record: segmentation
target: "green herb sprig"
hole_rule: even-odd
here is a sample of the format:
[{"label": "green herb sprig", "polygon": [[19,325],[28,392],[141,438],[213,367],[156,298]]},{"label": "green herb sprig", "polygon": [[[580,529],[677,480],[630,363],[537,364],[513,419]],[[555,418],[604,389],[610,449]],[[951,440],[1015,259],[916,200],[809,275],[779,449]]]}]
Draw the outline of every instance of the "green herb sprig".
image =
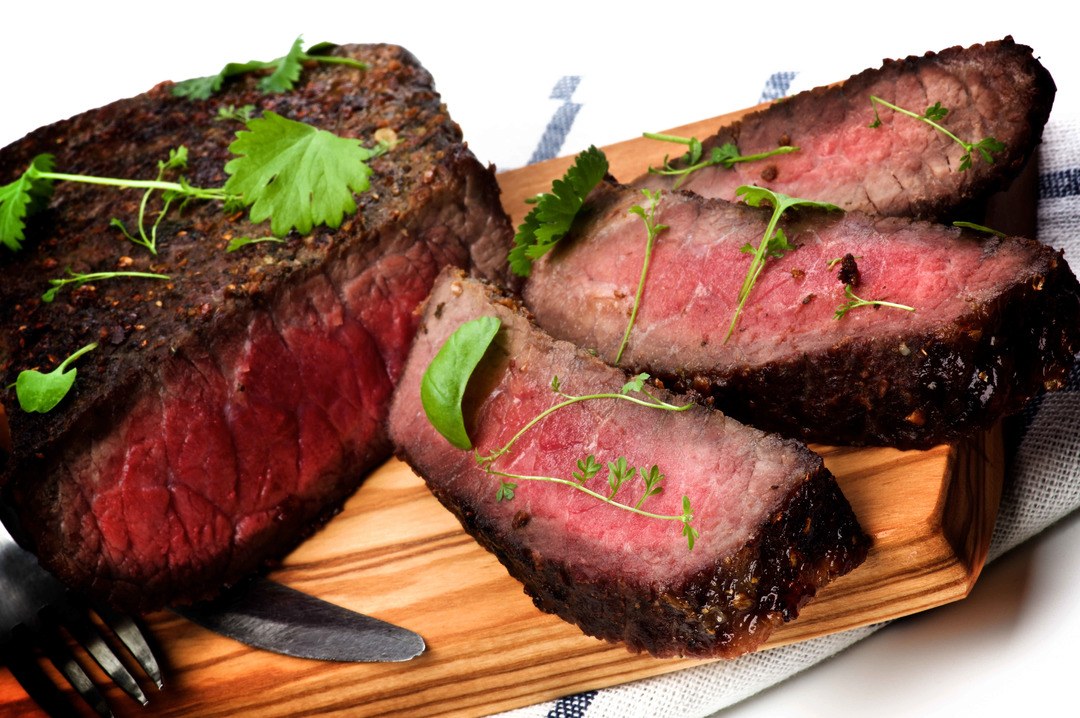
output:
[{"label": "green herb sprig", "polygon": [[533,200],[535,205],[519,227],[514,238],[514,247],[510,250],[508,258],[512,271],[519,276],[530,276],[533,262],[551,250],[568,231],[590,192],[595,188],[608,172],[608,161],[603,152],[592,145],[576,157],[574,162],[561,179],[557,179],[553,182],[551,191],[540,195]]},{"label": "green herb sprig", "polygon": [[14,385],[20,406],[25,412],[46,413],[58,405],[69,392],[74,384],[77,374],[77,368],[66,369],[73,363],[85,354],[97,348],[98,343],[90,343],[81,348],[68,357],[51,372],[45,373],[35,370],[23,370],[19,374]]},{"label": "green herb sprig", "polygon": [[881,300],[868,300],[858,297],[854,292],[850,284],[844,284],[845,295],[849,300],[838,307],[834,314],[834,319],[839,320],[843,318],[848,312],[859,307],[872,306],[878,306],[889,307],[912,312],[916,311],[915,307]]},{"label": "green herb sprig", "polygon": [[976,151],[989,164],[993,164],[995,160],[993,154],[1003,152],[1007,146],[990,135],[976,142],[966,142],[939,123],[945,119],[949,111],[938,102],[928,108],[921,115],[872,95],[870,99],[874,114],[874,119],[869,125],[870,129],[880,127],[882,123],[878,111],[878,104],[894,111],[925,123],[951,139],[964,148],[965,152],[962,156],[958,171],[964,171],[970,168],[972,164],[972,156]]},{"label": "green herb sprig", "polygon": [[[44,208],[45,202],[37,200],[51,195],[54,182],[63,181],[114,187],[122,189],[145,189],[140,206],[138,218],[138,238],[128,232],[121,221],[114,218],[110,224],[120,228],[130,240],[145,247],[156,254],[157,228],[171,204],[178,200],[182,203],[193,200],[225,201],[240,199],[219,188],[200,188],[192,186],[182,178],[176,182],[164,181],[162,177],[165,171],[186,166],[187,152],[183,146],[170,151],[169,160],[158,162],[158,177],[153,180],[141,180],[52,172],[55,162],[53,156],[46,154],[36,156],[18,180],[0,188],[0,241],[14,251],[20,249],[24,236],[25,220],[30,213]],[[150,194],[160,190],[164,196],[164,206],[147,235],[145,217]]]},{"label": "green herb sprig", "polygon": [[[157,255],[157,229],[174,201],[180,200],[182,204],[192,199],[227,199],[219,197],[217,191],[201,190],[191,187],[182,176],[177,183],[179,189],[160,190],[153,187],[146,189],[140,202],[137,220],[138,236],[133,236],[119,218],[110,219],[110,225],[117,228],[133,243],[146,247],[153,255]],[[187,169],[188,149],[182,145],[177,148],[171,149],[167,160],[158,162],[158,172],[155,182],[163,182],[165,173],[174,169]],[[147,234],[145,216],[150,197],[156,191],[161,191],[163,195],[163,205]]]},{"label": "green herb sprig", "polygon": [[645,226],[647,234],[647,241],[639,280],[629,320],[615,359],[614,363],[617,367],[629,342],[630,335],[635,322],[641,302],[652,253],[656,238],[663,231],[668,229],[668,225],[656,224],[656,215],[662,192],[661,190],[652,191],[643,188],[642,193],[647,198],[646,207],[636,205],[630,208],[629,212],[634,213],[641,218]]},{"label": "green herb sprig", "polygon": [[[693,512],[689,499],[683,496],[683,513],[675,515],[655,514],[641,508],[648,498],[661,493],[664,476],[657,466],[636,468],[630,465],[624,456],[607,463],[609,471],[607,496],[584,485],[599,474],[603,467],[593,455],[578,460],[571,479],[549,476],[530,476],[511,473],[495,468],[494,463],[510,452],[523,435],[553,413],[579,402],[605,400],[624,401],[648,408],[667,411],[686,411],[692,404],[680,406],[659,399],[644,389],[648,374],[639,374],[623,385],[619,391],[576,396],[563,393],[558,376],[552,377],[551,390],[564,399],[543,411],[522,426],[505,445],[485,453],[473,450],[477,465],[500,481],[495,495],[498,501],[513,500],[520,481],[544,481],[569,487],[623,510],[656,519],[681,522],[691,550],[699,532],[692,526]],[[497,317],[482,317],[462,324],[446,341],[428,366],[421,381],[421,402],[428,419],[435,429],[455,447],[465,450],[473,448],[465,426],[461,403],[471,376],[491,345],[502,323]],[[621,501],[617,495],[620,489],[628,485],[635,476],[640,476],[644,487],[641,496],[629,503]]]},{"label": "green herb sprig", "polygon": [[[552,379],[552,390],[565,399],[540,413],[526,424],[503,446],[484,454],[476,450],[475,459],[478,465],[491,475],[499,477],[500,483],[496,496],[497,500],[513,500],[519,481],[538,481],[559,484],[584,493],[616,508],[657,520],[676,521],[682,524],[682,534],[686,537],[691,550],[700,534],[692,525],[694,514],[690,499],[683,495],[683,510],[681,514],[659,514],[641,509],[647,499],[662,492],[662,483],[665,477],[657,465],[633,467],[623,455],[605,463],[609,471],[606,478],[607,494],[601,493],[585,486],[586,482],[598,475],[602,467],[593,454],[576,461],[577,471],[572,472],[572,479],[551,476],[525,475],[503,471],[494,467],[496,461],[510,452],[517,441],[527,432],[553,413],[579,402],[601,400],[622,400],[653,409],[681,412],[690,408],[694,404],[674,405],[659,399],[643,388],[649,374],[641,373],[622,386],[619,392],[607,392],[585,395],[570,395],[561,391],[561,384],[557,376]],[[617,498],[619,491],[630,484],[638,476],[643,484],[642,493],[636,501],[622,501]]]},{"label": "green herb sprig", "polygon": [[41,296],[42,301],[48,303],[53,302],[60,291],[67,286],[72,285],[79,287],[91,282],[106,280],[123,277],[144,278],[166,280],[170,279],[170,275],[135,271],[117,271],[86,273],[76,273],[68,269],[68,277],[48,280],[52,287]]},{"label": "green herb sprig", "polygon": [[362,70],[368,69],[368,64],[349,58],[321,54],[336,46],[330,43],[317,43],[304,52],[302,37],[297,37],[286,55],[269,61],[250,61],[242,63],[228,63],[215,75],[190,79],[175,84],[172,89],[172,95],[197,100],[205,100],[220,91],[226,80],[246,73],[271,71],[257,83],[259,88],[265,94],[289,92],[300,78],[303,62],[308,61],[330,64],[338,64]]},{"label": "green herb sprig", "polygon": [[763,236],[757,247],[747,243],[739,250],[752,255],[751,263],[737,298],[737,305],[725,337],[725,342],[731,337],[745,305],[768,259],[782,257],[786,252],[796,249],[789,242],[782,229],[777,226],[782,214],[789,209],[799,207],[814,207],[831,211],[840,209],[835,205],[824,202],[795,198],[760,187],[743,185],[736,189],[736,196],[743,196],[746,204],[756,207],[767,201],[774,208]]},{"label": "green herb sprig", "polygon": [[[54,160],[51,155],[37,155],[19,179],[0,188],[0,242],[15,251],[21,248],[27,214],[43,208],[55,182],[64,181],[145,190],[138,215],[138,236],[134,235],[115,217],[111,224],[120,228],[129,239],[156,253],[157,227],[171,205],[196,200],[222,202],[227,212],[238,206],[250,206],[250,221],[257,223],[270,219],[272,235],[283,237],[293,229],[305,235],[316,225],[339,227],[345,215],[355,213],[357,206],[353,194],[368,190],[372,171],[367,162],[387,152],[390,146],[381,141],[371,148],[363,147],[359,140],[341,137],[302,122],[290,120],[268,111],[265,116],[251,119],[228,149],[238,156],[224,166],[230,177],[222,188],[201,188],[190,185],[182,176],[175,182],[161,180],[165,171],[186,167],[188,156],[184,146],[170,152],[169,160],[158,162],[158,178],[150,181],[53,172]],[[151,192],[162,191],[164,204],[148,233],[146,229],[146,212]]]},{"label": "green herb sprig", "polygon": [[955,221],[951,224],[958,228],[965,228],[993,235],[1002,238],[1007,237],[1006,233],[983,225],[965,221]]},{"label": "green herb sprig", "polygon": [[676,161],[680,164],[674,166],[666,155],[661,168],[650,167],[648,171],[652,174],[678,177],[672,188],[678,189],[691,174],[705,168],[713,166],[721,166],[730,170],[735,164],[757,161],[771,157],[799,151],[799,147],[783,145],[769,151],[747,155],[742,155],[737,145],[730,142],[710,149],[709,156],[703,159],[704,150],[701,142],[692,136],[688,138],[669,134],[645,132],[643,136],[649,139],[676,143],[686,145],[689,150]]}]

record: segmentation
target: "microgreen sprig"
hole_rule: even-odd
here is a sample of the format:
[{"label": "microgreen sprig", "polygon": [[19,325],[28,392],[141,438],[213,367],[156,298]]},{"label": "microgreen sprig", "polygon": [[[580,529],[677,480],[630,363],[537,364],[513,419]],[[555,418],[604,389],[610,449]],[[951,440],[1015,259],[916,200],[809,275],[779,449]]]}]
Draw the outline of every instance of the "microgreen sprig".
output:
[{"label": "microgreen sprig", "polygon": [[[140,203],[137,217],[138,237],[132,235],[120,219],[114,217],[110,221],[110,225],[119,229],[131,242],[145,247],[156,257],[157,230],[173,202],[179,199],[183,204],[192,199],[219,199],[216,189],[213,195],[206,195],[207,190],[199,190],[190,186],[182,176],[177,183],[179,189],[160,190],[163,195],[163,205],[147,235],[145,223],[146,210],[151,195],[159,188],[147,188]],[[158,162],[157,182],[162,182],[167,171],[175,169],[187,169],[188,149],[182,145],[177,148],[171,149],[167,160]]]},{"label": "microgreen sprig", "polygon": [[158,279],[166,280],[170,279],[169,275],[134,271],[119,271],[84,273],[76,273],[68,269],[69,277],[48,280],[52,287],[40,297],[43,302],[50,303],[55,300],[58,293],[65,287],[69,285],[80,287],[88,283],[123,277]]},{"label": "microgreen sprig", "polygon": [[672,187],[676,189],[693,173],[704,168],[718,165],[728,169],[739,163],[751,162],[798,151],[799,147],[783,145],[772,150],[743,156],[736,144],[730,142],[711,149],[708,158],[702,159],[704,152],[702,142],[693,137],[688,138],[669,134],[645,132],[643,137],[650,139],[687,145],[688,151],[678,159],[682,166],[674,166],[666,155],[662,168],[649,167],[650,174],[679,177]]},{"label": "microgreen sprig", "polygon": [[[553,391],[566,399],[541,412],[522,427],[505,445],[484,455],[477,454],[477,462],[481,464],[489,463],[509,452],[517,441],[528,431],[554,412],[579,402],[605,399],[624,401],[644,407],[679,412],[689,409],[694,404],[675,405],[659,400],[644,388],[644,381],[649,378],[649,374],[643,373],[638,375],[624,385],[619,392],[606,392],[584,395],[569,395],[561,391],[561,383],[557,377],[553,378],[552,387]],[[634,396],[630,393],[642,394],[644,398]]]},{"label": "microgreen sprig", "polygon": [[973,143],[966,142],[939,123],[947,116],[949,110],[937,102],[931,106],[921,115],[896,105],[876,96],[871,95],[870,99],[874,114],[874,120],[870,123],[869,128],[876,128],[882,126],[877,106],[881,105],[902,114],[925,123],[951,139],[964,148],[965,152],[962,156],[958,171],[964,171],[972,166],[972,154],[977,151],[987,163],[991,164],[995,162],[993,154],[1003,152],[1006,148],[1005,144],[990,136]]},{"label": "microgreen sprig", "polygon": [[[628,401],[646,407],[669,411],[685,411],[694,405],[674,405],[659,399],[645,389],[644,384],[650,375],[643,373],[631,379],[617,392],[608,392],[586,395],[570,395],[562,392],[559,377],[553,377],[551,385],[553,391],[565,399],[540,413],[524,426],[503,446],[484,454],[474,452],[476,463],[488,473],[501,478],[496,497],[500,501],[513,499],[519,481],[543,481],[568,486],[620,509],[655,519],[681,522],[691,550],[699,533],[692,527],[693,511],[688,497],[683,497],[683,514],[667,515],[645,511],[641,507],[649,497],[661,493],[664,475],[655,464],[649,468],[632,466],[625,457],[621,456],[607,463],[608,472],[606,480],[608,491],[606,495],[586,487],[585,483],[599,474],[603,467],[593,454],[578,460],[571,480],[558,477],[515,474],[494,468],[494,462],[509,453],[517,441],[528,431],[556,411],[579,402],[607,399]],[[644,485],[643,493],[635,502],[629,503],[617,500],[616,495],[638,475]],[[640,393],[644,398],[631,395]]]},{"label": "microgreen sprig", "polygon": [[743,185],[736,189],[736,195],[743,196],[746,204],[757,207],[766,202],[772,205],[773,211],[761,241],[756,248],[747,243],[739,250],[752,255],[751,263],[737,298],[737,306],[733,315],[724,341],[730,340],[747,300],[764,268],[767,259],[781,257],[788,251],[795,249],[789,242],[782,229],[777,226],[782,214],[789,209],[797,207],[814,207],[829,210],[839,210],[838,206],[828,203],[790,197],[781,193],[759,187]]},{"label": "microgreen sprig", "polygon": [[641,218],[645,226],[647,234],[647,240],[642,267],[630,317],[614,362],[617,367],[629,342],[631,331],[635,323],[643,293],[647,274],[656,238],[663,231],[668,229],[668,225],[656,224],[656,214],[662,192],[661,190],[652,191],[643,188],[642,193],[647,199],[646,207],[636,205],[630,208],[629,212],[636,214]]},{"label": "microgreen sprig", "polygon": [[839,320],[843,318],[848,312],[859,307],[872,306],[881,306],[894,308],[911,312],[916,312],[915,308],[911,306],[880,300],[868,300],[858,297],[854,292],[850,284],[845,284],[845,294],[849,300],[838,307],[834,314],[834,319]]},{"label": "microgreen sprig", "polygon": [[983,225],[965,221],[955,221],[951,224],[958,228],[966,228],[985,233],[994,235],[1001,238],[1006,238],[1006,233]]},{"label": "microgreen sprig", "polygon": [[51,372],[45,373],[35,370],[23,370],[19,374],[14,385],[20,406],[25,412],[45,413],[54,408],[68,393],[74,384],[77,374],[77,369],[73,368],[69,371],[67,367],[88,352],[97,348],[98,344],[93,342],[84,346],[68,357]]}]

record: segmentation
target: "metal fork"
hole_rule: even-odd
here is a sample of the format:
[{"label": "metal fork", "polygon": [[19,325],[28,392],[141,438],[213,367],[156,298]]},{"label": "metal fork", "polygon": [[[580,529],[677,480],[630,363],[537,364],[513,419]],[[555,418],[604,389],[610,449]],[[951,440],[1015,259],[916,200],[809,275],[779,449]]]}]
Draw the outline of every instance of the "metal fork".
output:
[{"label": "metal fork", "polygon": [[69,638],[80,644],[110,678],[134,699],[145,705],[148,700],[137,682],[108,643],[91,617],[91,609],[107,625],[159,690],[163,685],[159,665],[133,619],[97,605],[92,609],[38,564],[36,557],[19,546],[0,519],[0,663],[7,666],[32,699],[51,716],[74,716],[78,713],[60,688],[53,683],[39,664],[39,656],[44,655],[93,709],[101,716],[113,716],[109,704],[74,656]]}]

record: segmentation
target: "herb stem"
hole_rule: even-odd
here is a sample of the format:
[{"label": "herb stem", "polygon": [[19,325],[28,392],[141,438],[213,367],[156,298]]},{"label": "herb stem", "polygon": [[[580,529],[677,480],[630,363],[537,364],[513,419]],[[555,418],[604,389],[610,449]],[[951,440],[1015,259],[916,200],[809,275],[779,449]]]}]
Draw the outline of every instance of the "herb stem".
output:
[{"label": "herb stem", "polygon": [[773,212],[761,241],[754,251],[750,270],[745,278],[738,295],[738,303],[728,328],[724,341],[726,342],[732,335],[750,294],[764,268],[765,263],[764,259],[766,251],[783,211],[782,207],[776,207]]},{"label": "herb stem", "polygon": [[692,407],[692,403],[681,406],[673,405],[646,394],[653,401],[646,401],[629,395],[616,393],[602,393],[582,396],[573,396],[561,394],[570,398],[552,406],[540,413],[522,427],[503,447],[477,459],[479,463],[490,463],[500,456],[505,455],[512,447],[526,432],[555,411],[580,402],[599,399],[610,399],[621,400],[649,408],[655,408],[670,411],[684,411]]},{"label": "herb stem", "polygon": [[179,183],[157,180],[143,180],[121,179],[83,175],[39,171],[32,169],[27,172],[34,178],[60,181],[69,181],[90,184],[109,186],[127,189],[155,189],[165,191],[171,191],[198,199],[215,199],[226,200],[237,198],[219,188],[198,188]]},{"label": "herb stem", "polygon": [[642,267],[630,317],[614,362],[614,366],[618,366],[625,350],[639,310],[652,253],[656,238],[660,232],[668,228],[667,225],[659,225],[654,222],[661,194],[660,189],[653,193],[644,188],[643,193],[649,200],[649,205],[647,209],[640,206],[634,206],[630,211],[639,215],[645,224],[647,235],[647,240]]},{"label": "herb stem", "polygon": [[56,370],[61,373],[72,363],[85,354],[97,348],[98,344],[96,342],[92,342],[79,349],[64,360],[61,363]]},{"label": "herb stem", "polygon": [[693,138],[682,137],[663,133],[654,133],[646,132],[642,134],[644,138],[655,140],[683,144],[687,146],[691,146],[693,142]]},{"label": "herb stem", "polygon": [[368,64],[351,58],[328,55],[308,55],[305,53],[305,59],[327,64],[335,64],[342,65],[362,70],[368,69]]},{"label": "herb stem", "polygon": [[962,140],[946,128],[924,115],[920,115],[914,112],[898,106],[872,94],[870,97],[871,102],[883,105],[888,108],[917,120],[922,121],[941,132],[962,146],[970,152],[974,146]]},{"label": "herb stem", "polygon": [[492,468],[487,468],[488,473],[501,477],[527,481],[540,481],[560,484],[571,487],[588,495],[627,511],[651,518],[665,520],[673,520],[684,521],[684,515],[668,515],[649,512],[636,507],[616,501],[612,498],[592,490],[574,481],[557,477],[544,476],[522,475],[502,471]]}]

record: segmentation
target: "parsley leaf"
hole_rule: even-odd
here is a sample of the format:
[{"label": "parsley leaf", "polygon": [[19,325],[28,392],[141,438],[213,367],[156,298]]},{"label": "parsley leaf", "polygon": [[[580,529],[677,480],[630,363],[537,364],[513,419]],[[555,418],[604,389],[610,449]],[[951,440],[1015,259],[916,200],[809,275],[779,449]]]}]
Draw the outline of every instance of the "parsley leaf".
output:
[{"label": "parsley leaf", "polygon": [[364,148],[357,139],[342,138],[304,123],[287,119],[268,110],[263,117],[250,120],[247,131],[240,131],[229,149],[238,156],[226,164],[224,171],[230,175],[223,189],[228,194],[241,195],[243,204],[251,206],[250,219],[256,223],[271,219],[271,233],[280,238],[294,228],[305,235],[316,225],[325,224],[333,229],[339,227],[345,215],[355,212],[357,207],[353,194],[367,190],[372,170],[364,163],[386,151],[383,145],[370,149]]},{"label": "parsley leaf", "polygon": [[20,177],[13,182],[0,187],[0,242],[13,251],[19,250],[24,239],[25,219],[28,215],[43,207],[51,196],[53,188],[52,181],[37,176],[38,172],[49,172],[54,168],[55,160],[51,154],[40,154],[33,158],[29,167]]},{"label": "parsley leaf", "polygon": [[550,251],[569,230],[587,195],[595,188],[608,172],[608,161],[603,152],[591,145],[587,150],[579,154],[562,179],[557,179],[553,182],[551,192],[540,195],[533,209],[527,214],[514,239],[515,245],[510,251],[508,257],[511,268],[515,274],[526,277],[530,275],[533,261]]}]

